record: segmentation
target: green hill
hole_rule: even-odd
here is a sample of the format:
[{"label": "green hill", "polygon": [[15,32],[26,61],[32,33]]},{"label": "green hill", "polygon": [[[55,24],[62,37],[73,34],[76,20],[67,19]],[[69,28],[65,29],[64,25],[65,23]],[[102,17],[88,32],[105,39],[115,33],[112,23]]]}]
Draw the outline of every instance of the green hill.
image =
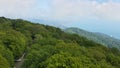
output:
[{"label": "green hill", "polygon": [[64,30],[65,32],[70,33],[78,34],[79,35],[87,38],[88,39],[101,44],[103,45],[111,48],[111,47],[115,47],[119,49],[120,49],[120,40],[116,39],[112,37],[102,33],[98,33],[86,31],[78,28],[68,28]]},{"label": "green hill", "polygon": [[4,17],[0,17],[0,68],[13,68],[15,64],[15,62],[14,61],[19,58],[24,54],[25,54],[24,61],[21,67],[22,68],[120,68],[120,52],[118,49],[114,48],[108,48],[102,45],[95,42],[89,40],[84,37],[80,36],[79,36],[76,34],[71,34],[63,32],[61,29],[46,25],[44,25],[36,23],[31,23],[31,22],[19,19],[9,19]]}]

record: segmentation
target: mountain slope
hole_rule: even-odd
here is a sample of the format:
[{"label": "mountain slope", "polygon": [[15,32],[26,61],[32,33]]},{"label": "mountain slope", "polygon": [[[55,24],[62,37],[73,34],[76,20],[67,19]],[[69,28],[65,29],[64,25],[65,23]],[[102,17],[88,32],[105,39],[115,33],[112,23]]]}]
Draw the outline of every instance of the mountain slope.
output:
[{"label": "mountain slope", "polygon": [[70,33],[78,34],[79,35],[85,37],[90,40],[92,40],[96,42],[104,45],[108,47],[115,47],[119,49],[120,49],[120,40],[114,38],[105,34],[101,33],[90,32],[77,28],[68,28],[64,30],[65,32]]},{"label": "mountain slope", "polygon": [[114,48],[108,48],[102,45],[95,42],[89,40],[84,37],[79,36],[76,34],[71,34],[63,32],[61,29],[54,27],[46,25],[34,23],[32,23],[28,21],[19,19],[9,19],[4,17],[0,17],[0,68],[13,68],[16,62],[13,61],[15,61],[25,54],[25,57],[23,57],[24,60],[22,65],[21,68],[120,68],[120,52],[118,49]]}]

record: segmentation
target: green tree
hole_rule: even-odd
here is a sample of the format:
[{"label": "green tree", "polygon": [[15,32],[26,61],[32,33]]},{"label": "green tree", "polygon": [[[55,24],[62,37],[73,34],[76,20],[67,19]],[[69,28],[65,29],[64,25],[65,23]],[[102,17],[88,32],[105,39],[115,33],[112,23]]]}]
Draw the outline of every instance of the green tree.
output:
[{"label": "green tree", "polygon": [[5,58],[3,58],[0,54],[0,68],[10,68],[9,65],[9,64]]}]

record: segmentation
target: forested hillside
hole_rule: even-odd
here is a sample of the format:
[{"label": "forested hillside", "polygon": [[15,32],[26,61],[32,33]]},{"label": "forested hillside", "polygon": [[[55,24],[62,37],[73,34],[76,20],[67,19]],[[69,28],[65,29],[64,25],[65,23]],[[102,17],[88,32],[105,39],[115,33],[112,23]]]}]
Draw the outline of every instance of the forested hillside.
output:
[{"label": "forested hillside", "polygon": [[22,68],[120,68],[120,52],[118,49],[114,48],[108,48],[102,45],[95,42],[89,40],[76,34],[69,34],[62,31],[61,29],[46,25],[39,24],[35,23],[31,23],[31,22],[19,19],[10,19],[2,17],[0,17],[0,68],[13,68],[14,66],[14,61],[20,57],[23,53],[27,53],[26,54],[24,58],[24,62],[21,67]]},{"label": "forested hillside", "polygon": [[114,38],[110,36],[100,33],[90,32],[77,28],[73,28],[75,27],[71,28],[68,28],[64,30],[64,31],[68,33],[77,34],[81,36],[86,37],[88,39],[101,44],[103,45],[111,48],[111,47],[115,47],[119,49],[120,49],[120,40]]}]

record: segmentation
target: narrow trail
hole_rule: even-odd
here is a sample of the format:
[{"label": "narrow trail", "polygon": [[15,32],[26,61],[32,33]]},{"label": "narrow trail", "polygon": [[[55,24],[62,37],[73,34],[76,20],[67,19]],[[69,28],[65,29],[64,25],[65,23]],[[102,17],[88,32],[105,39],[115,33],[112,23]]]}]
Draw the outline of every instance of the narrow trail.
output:
[{"label": "narrow trail", "polygon": [[25,54],[27,53],[23,53],[23,55],[17,60],[15,60],[15,63],[14,68],[21,68],[22,63],[23,65]]}]

